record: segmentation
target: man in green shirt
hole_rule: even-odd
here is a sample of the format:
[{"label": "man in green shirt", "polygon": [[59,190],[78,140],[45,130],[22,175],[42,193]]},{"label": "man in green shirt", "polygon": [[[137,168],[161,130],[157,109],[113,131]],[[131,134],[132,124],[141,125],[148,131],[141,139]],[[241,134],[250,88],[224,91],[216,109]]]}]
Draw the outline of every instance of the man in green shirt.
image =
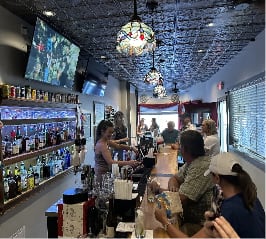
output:
[{"label": "man in green shirt", "polygon": [[183,220],[181,230],[187,234],[192,235],[196,233],[202,227],[205,220],[204,214],[209,208],[211,204],[212,189],[213,185],[211,177],[204,177],[204,172],[209,168],[210,162],[210,158],[207,156],[205,156],[204,143],[203,139],[200,133],[194,130],[188,130],[181,133],[180,140],[180,148],[182,156],[185,162],[185,164],[180,168],[178,173],[170,178],[168,184],[168,190],[173,191],[178,191],[182,205],[183,209]]}]

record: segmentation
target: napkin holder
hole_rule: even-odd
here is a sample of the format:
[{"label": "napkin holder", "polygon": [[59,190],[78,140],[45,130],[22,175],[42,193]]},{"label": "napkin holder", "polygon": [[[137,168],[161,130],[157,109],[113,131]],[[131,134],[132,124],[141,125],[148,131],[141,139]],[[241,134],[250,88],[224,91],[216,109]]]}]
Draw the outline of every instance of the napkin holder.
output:
[{"label": "napkin holder", "polygon": [[156,157],[147,157],[147,156],[143,158],[143,163],[144,167],[148,168],[152,168],[156,165],[157,161]]}]

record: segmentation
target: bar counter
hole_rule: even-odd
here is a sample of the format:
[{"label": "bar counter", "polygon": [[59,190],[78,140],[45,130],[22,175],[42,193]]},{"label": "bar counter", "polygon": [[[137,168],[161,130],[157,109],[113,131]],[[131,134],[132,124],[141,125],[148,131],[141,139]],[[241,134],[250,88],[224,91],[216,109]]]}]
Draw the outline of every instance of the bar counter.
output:
[{"label": "bar counter", "polygon": [[[157,164],[152,168],[150,176],[156,177],[162,188],[167,188],[169,178],[173,175],[178,172],[177,155],[177,150],[170,149],[170,146],[165,146],[160,149],[160,153],[157,154]],[[168,234],[164,230],[161,224],[155,218],[154,214],[154,210],[156,205],[147,201],[147,195],[145,192],[140,206],[144,209],[145,217],[145,230],[153,230],[153,238],[169,238]],[[62,203],[62,199],[60,199],[48,208],[45,212],[45,216],[47,216],[47,222],[48,238],[56,238],[58,237],[57,233],[58,227],[57,228],[58,212],[58,203]]]},{"label": "bar counter", "polygon": [[[160,153],[157,154],[157,162],[154,168],[152,169],[151,174],[152,177],[156,177],[162,188],[167,188],[168,184],[168,181],[170,177],[177,173],[178,169],[177,158],[177,150],[173,150],[170,146],[160,147]],[[148,230],[153,230],[153,237],[156,238],[169,238],[169,236],[165,230],[163,228],[160,222],[158,222],[155,218],[154,212],[156,205],[147,201],[147,194],[145,193],[143,199],[141,203],[141,207],[143,208],[145,215],[145,229]]]}]

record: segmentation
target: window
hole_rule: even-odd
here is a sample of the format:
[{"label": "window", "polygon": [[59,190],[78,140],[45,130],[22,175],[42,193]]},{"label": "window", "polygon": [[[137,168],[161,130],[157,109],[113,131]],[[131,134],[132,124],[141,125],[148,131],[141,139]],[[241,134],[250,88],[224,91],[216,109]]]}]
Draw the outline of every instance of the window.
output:
[{"label": "window", "polygon": [[230,124],[229,135],[229,143],[236,149],[247,154],[260,161],[265,163],[265,125],[266,121],[265,116],[265,74],[260,74],[239,87],[229,92],[229,120]]}]

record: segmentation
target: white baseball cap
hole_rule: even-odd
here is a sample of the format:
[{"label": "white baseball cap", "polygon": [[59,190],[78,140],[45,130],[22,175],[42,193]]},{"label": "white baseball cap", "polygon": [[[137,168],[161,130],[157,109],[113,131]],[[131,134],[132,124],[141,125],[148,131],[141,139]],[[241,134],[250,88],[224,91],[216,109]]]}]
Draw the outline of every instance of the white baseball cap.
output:
[{"label": "white baseball cap", "polygon": [[216,174],[223,175],[229,175],[236,176],[237,174],[236,172],[232,172],[232,169],[235,164],[240,164],[240,159],[236,154],[229,152],[224,152],[212,157],[211,160],[210,164],[209,169],[205,171],[204,176],[210,175],[208,174],[211,173],[211,172]]}]

